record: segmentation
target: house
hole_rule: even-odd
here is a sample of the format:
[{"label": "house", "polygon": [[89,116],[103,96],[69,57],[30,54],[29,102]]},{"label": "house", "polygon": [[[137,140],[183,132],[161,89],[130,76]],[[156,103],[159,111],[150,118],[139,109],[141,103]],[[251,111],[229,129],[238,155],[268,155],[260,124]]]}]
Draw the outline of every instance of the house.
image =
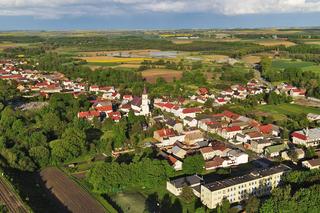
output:
[{"label": "house", "polygon": [[179,196],[181,193],[183,188],[186,187],[191,187],[194,191],[197,186],[199,188],[201,183],[203,182],[203,178],[197,175],[193,175],[189,176],[177,178],[169,181],[168,180],[166,186],[167,190],[176,196]]},{"label": "house", "polygon": [[94,109],[99,112],[102,113],[106,114],[104,115],[108,115],[109,112],[110,114],[113,110],[113,109],[112,105],[105,105],[107,106],[103,106],[95,107]]},{"label": "house", "polygon": [[204,87],[200,87],[197,92],[198,95],[204,96],[209,94],[209,93],[208,89]]},{"label": "house", "polygon": [[281,154],[281,158],[285,160],[290,160],[294,161],[299,160],[305,157],[305,153],[304,150],[299,148],[294,148],[296,149],[292,149],[285,151],[284,150]]},{"label": "house", "polygon": [[171,146],[178,141],[184,141],[185,135],[181,134],[176,134],[173,129],[166,129],[167,128],[159,130],[158,130],[154,132],[154,138],[161,143],[155,144],[159,147]]},{"label": "house", "polygon": [[320,128],[317,128],[309,129],[308,128],[303,130],[293,132],[291,135],[292,139],[292,142],[295,144],[302,145],[308,147],[313,146],[311,147],[318,146],[320,143]]},{"label": "house", "polygon": [[171,149],[172,155],[173,155],[179,158],[180,159],[184,159],[187,153],[188,152],[178,146],[177,145],[175,146]]},{"label": "house", "polygon": [[200,149],[200,151],[204,159],[205,160],[209,160],[215,157],[216,155],[216,153],[211,146],[207,146],[209,147],[204,147]]},{"label": "house", "polygon": [[272,145],[272,142],[270,140],[264,139],[263,140],[259,140],[253,141],[250,142],[250,147],[249,149],[256,153],[260,154],[263,153],[265,148]]},{"label": "house", "polygon": [[240,127],[241,126],[234,126],[230,127],[225,127],[218,130],[217,134],[226,139],[230,139],[232,138],[239,133],[242,133],[242,131]]},{"label": "house", "polygon": [[238,165],[246,163],[248,163],[249,155],[245,153],[238,150],[230,150],[227,154],[228,157],[232,160],[233,164],[234,165]]},{"label": "house", "polygon": [[265,154],[271,157],[276,157],[280,156],[280,152],[281,152],[289,148],[287,144],[279,144],[277,145],[273,145],[268,147],[267,146],[265,150]]},{"label": "house", "polygon": [[164,129],[158,130],[154,132],[154,134],[153,138],[154,138],[159,141],[161,142],[162,141],[166,138],[168,138],[176,135],[173,129],[166,128]]},{"label": "house", "polygon": [[310,121],[319,121],[320,119],[320,114],[308,113],[307,115],[307,119]]},{"label": "house", "polygon": [[183,121],[183,125],[186,126],[193,127],[197,127],[198,123],[198,121],[194,118],[188,116],[184,118]]},{"label": "house", "polygon": [[94,111],[90,111],[78,112],[78,118],[92,120],[95,118],[99,118],[101,116],[100,113],[100,112],[93,110]]},{"label": "house", "polygon": [[181,115],[180,113],[180,118],[183,119],[186,117],[189,117],[194,118],[197,116],[195,115],[202,112],[202,109],[200,108],[185,108],[187,109],[183,109]]},{"label": "house", "polygon": [[168,159],[169,163],[174,169],[176,171],[181,171],[182,169],[182,165],[183,165],[182,161],[181,161],[174,157],[170,155],[168,155]]},{"label": "house", "polygon": [[306,90],[301,89],[297,88],[293,88],[295,89],[291,89],[289,92],[289,95],[293,97],[304,97],[306,93]]},{"label": "house", "polygon": [[194,145],[196,143],[204,140],[204,133],[201,131],[197,129],[198,130],[184,131],[183,134],[185,135],[184,140],[184,144],[188,145],[189,146]]},{"label": "house", "polygon": [[210,160],[205,162],[205,169],[208,170],[212,170],[218,168],[224,168],[229,166],[228,159],[217,156],[215,157],[214,158]]},{"label": "house", "polygon": [[268,124],[266,125],[262,125],[257,127],[260,132],[265,136],[273,136],[277,137],[280,136],[280,127],[272,124]]},{"label": "house", "polygon": [[121,120],[121,113],[119,112],[111,112],[107,114],[109,118],[111,118],[113,121],[118,122]]},{"label": "house", "polygon": [[302,162],[302,166],[309,169],[319,169],[320,167],[320,158],[315,158],[317,159],[307,160]]},{"label": "house", "polygon": [[250,132],[246,133],[246,135],[249,141],[258,140],[260,140],[264,138],[262,134],[261,133],[257,131],[252,131],[254,132]]},{"label": "house", "polygon": [[133,96],[131,95],[123,95],[123,101],[125,101],[127,103],[133,100]]},{"label": "house", "polygon": [[182,123],[170,118],[166,120],[165,125],[169,128],[173,129],[179,133],[183,132],[183,125]]},{"label": "house", "polygon": [[227,156],[227,154],[230,150],[230,149],[226,147],[226,146],[223,142],[217,141],[215,141],[211,143],[212,148],[214,152],[213,155],[222,157]]}]

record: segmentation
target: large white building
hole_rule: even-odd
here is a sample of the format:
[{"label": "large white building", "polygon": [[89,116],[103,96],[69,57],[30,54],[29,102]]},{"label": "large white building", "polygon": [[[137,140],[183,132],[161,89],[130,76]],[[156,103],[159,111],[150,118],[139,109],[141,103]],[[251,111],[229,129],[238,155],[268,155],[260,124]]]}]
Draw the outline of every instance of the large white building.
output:
[{"label": "large white building", "polygon": [[320,128],[317,128],[309,129],[308,128],[303,130],[293,132],[291,135],[292,137],[292,141],[294,144],[303,145],[307,147],[316,146],[320,144]]},{"label": "large white building", "polygon": [[216,181],[211,183],[206,183],[201,185],[200,197],[202,202],[206,206],[211,209],[215,208],[222,203],[223,199],[228,199],[230,203],[236,203],[248,198],[249,195],[257,196],[261,196],[266,195],[270,193],[272,189],[278,186],[281,180],[281,176],[286,172],[290,170],[290,168],[284,165],[279,165],[271,168],[260,170],[255,171],[245,175],[220,181]]}]

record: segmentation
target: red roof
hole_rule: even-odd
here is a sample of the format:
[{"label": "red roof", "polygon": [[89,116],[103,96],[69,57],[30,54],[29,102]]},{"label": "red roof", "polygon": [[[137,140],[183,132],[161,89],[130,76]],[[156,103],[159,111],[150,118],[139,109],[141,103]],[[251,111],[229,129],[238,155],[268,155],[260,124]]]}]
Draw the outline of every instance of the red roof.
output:
[{"label": "red roof", "polygon": [[224,143],[219,141],[214,141],[216,142],[212,142],[212,149],[214,150],[218,150],[223,151],[227,149],[227,148]]},{"label": "red roof", "polygon": [[160,137],[168,137],[175,136],[175,133],[173,129],[160,129],[162,130],[158,130],[156,131]]},{"label": "red roof", "polygon": [[199,92],[201,95],[205,95],[208,94],[208,89],[203,87],[201,87],[200,89],[199,87]]},{"label": "red roof", "polygon": [[123,99],[129,100],[133,99],[133,96],[131,95],[125,95],[124,94]]},{"label": "red roof", "polygon": [[201,108],[185,108],[187,109],[183,109],[182,113],[186,114],[193,113],[198,113],[202,111]]},{"label": "red roof", "polygon": [[218,167],[222,165],[224,161],[224,159],[220,157],[214,157],[212,160],[205,162],[205,167],[207,168]]},{"label": "red roof", "polygon": [[297,132],[294,132],[290,135],[293,137],[303,140],[307,140],[307,136]]},{"label": "red roof", "polygon": [[4,76],[0,76],[0,79],[15,79],[22,78],[22,75],[17,74],[15,75],[10,75]]},{"label": "red roof", "polygon": [[230,111],[227,111],[227,110],[223,112],[224,116],[228,117],[229,118],[236,119],[240,117],[241,116]]},{"label": "red roof", "polygon": [[226,127],[222,129],[224,129],[228,132],[241,131],[241,127],[239,126],[234,126],[230,127]]},{"label": "red roof", "polygon": [[108,105],[110,106],[106,106],[96,107],[95,109],[100,112],[104,112],[113,111],[112,105]]},{"label": "red roof", "polygon": [[209,153],[214,151],[212,147],[204,147],[200,149],[201,153]]},{"label": "red roof", "polygon": [[113,120],[120,120],[121,118],[121,113],[119,112],[110,112],[112,113],[108,113],[108,116]]},{"label": "red roof", "polygon": [[100,112],[96,111],[87,111],[83,112],[79,112],[78,115],[79,118],[83,118],[94,117],[98,117],[100,116]]},{"label": "red roof", "polygon": [[272,124],[266,124],[268,125],[263,125],[258,127],[261,133],[266,134],[270,134],[272,131]]},{"label": "red roof", "polygon": [[168,160],[171,165],[174,165],[177,161],[178,160],[174,157],[170,155],[168,155]]}]

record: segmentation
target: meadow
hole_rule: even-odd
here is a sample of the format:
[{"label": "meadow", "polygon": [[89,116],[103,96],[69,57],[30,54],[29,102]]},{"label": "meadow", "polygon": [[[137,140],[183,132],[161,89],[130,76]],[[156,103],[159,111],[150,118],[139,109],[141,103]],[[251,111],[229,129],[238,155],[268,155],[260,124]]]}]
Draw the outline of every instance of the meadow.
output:
[{"label": "meadow", "polygon": [[306,69],[304,68],[315,66],[315,63],[311,62],[299,61],[295,61],[287,59],[277,59],[272,61],[272,67],[276,69],[296,68]]},{"label": "meadow", "polygon": [[296,104],[280,104],[278,105],[261,105],[256,108],[259,111],[270,113],[273,115],[286,115],[288,116],[297,114],[306,113],[304,114],[311,113],[320,114],[320,108],[311,107],[298,105]]}]

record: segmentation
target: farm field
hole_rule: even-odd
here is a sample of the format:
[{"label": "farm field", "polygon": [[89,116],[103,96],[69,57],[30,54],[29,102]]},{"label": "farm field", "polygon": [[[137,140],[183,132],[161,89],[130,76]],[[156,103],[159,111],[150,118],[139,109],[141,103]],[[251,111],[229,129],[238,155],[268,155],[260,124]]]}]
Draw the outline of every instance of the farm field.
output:
[{"label": "farm field", "polygon": [[279,114],[280,115],[288,115],[305,113],[305,114],[309,113],[313,113],[320,114],[320,108],[311,107],[303,106],[295,104],[280,104],[278,105],[262,105],[257,107],[257,110],[265,112],[270,113],[273,115]]},{"label": "farm field", "polygon": [[262,41],[257,40],[259,41],[254,41],[254,43],[264,46],[277,46],[282,45],[288,47],[293,46],[297,45],[296,44],[290,41],[282,40],[260,40]]},{"label": "farm field", "polygon": [[98,213],[106,212],[102,205],[98,202],[87,192],[70,179],[70,178],[61,171],[59,169],[51,167],[52,168],[47,168],[41,171],[41,176],[47,188],[51,190],[54,195],[72,212],[94,212]]},{"label": "farm field", "polygon": [[1,177],[0,180],[0,201],[2,201],[3,202],[10,213],[25,213],[29,212],[20,198],[16,193],[12,187]]},{"label": "farm field", "polygon": [[171,82],[175,79],[180,79],[182,76],[182,71],[179,71],[167,69],[150,69],[148,70],[142,71],[142,77],[146,79],[149,83],[155,83],[158,77],[159,78],[164,78],[167,82]]},{"label": "farm field", "polygon": [[261,57],[257,56],[246,56],[242,58],[242,62],[243,61],[248,64],[260,63],[259,62],[261,61]]}]

